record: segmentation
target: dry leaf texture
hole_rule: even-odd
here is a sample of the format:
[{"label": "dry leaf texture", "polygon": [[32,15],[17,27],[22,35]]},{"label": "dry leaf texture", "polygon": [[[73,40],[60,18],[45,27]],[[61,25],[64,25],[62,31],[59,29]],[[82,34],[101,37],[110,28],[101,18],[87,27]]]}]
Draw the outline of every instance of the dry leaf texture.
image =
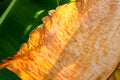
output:
[{"label": "dry leaf texture", "polygon": [[14,57],[10,64],[6,67],[9,69],[13,71],[18,74],[21,78],[23,80],[106,80],[114,70],[119,63],[120,61],[120,7],[120,0],[77,0],[79,1],[68,3],[68,4],[57,7],[56,10],[51,10],[49,13],[50,15],[43,18],[43,24],[39,26],[30,33],[30,37],[28,41],[28,42],[23,44],[20,49]]}]

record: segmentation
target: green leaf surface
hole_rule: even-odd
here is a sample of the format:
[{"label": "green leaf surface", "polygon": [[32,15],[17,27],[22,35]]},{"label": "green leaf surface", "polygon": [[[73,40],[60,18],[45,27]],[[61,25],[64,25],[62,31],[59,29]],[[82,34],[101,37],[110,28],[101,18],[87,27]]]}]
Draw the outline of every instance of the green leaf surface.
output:
[{"label": "green leaf surface", "polygon": [[16,74],[12,72],[5,68],[4,68],[0,70],[0,80],[21,80]]},{"label": "green leaf surface", "polygon": [[48,12],[50,9],[54,9],[57,5],[57,2],[53,0],[46,0],[48,1],[44,0],[12,0],[9,6],[2,16],[0,18],[0,57],[1,55],[0,60],[1,60],[16,53],[19,49],[19,48],[22,43],[27,41],[29,36],[29,34],[31,31],[32,30],[36,27],[42,23],[42,22],[41,18],[48,14]]}]

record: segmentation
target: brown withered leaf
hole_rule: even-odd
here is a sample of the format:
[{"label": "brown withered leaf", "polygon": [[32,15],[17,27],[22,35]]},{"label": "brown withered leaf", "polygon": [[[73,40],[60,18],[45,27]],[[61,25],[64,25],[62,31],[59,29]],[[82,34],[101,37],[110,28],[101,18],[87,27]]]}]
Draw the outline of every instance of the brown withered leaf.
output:
[{"label": "brown withered leaf", "polygon": [[6,60],[2,65],[1,63],[1,67],[5,66],[9,69],[16,73],[17,75],[21,77],[22,80],[106,80],[114,70],[116,68],[120,61],[120,7],[120,0],[77,0],[79,1],[68,3],[68,4],[57,7],[56,10],[52,10],[49,12],[50,16],[47,16],[43,18],[43,24],[39,26],[30,33],[30,37],[28,41],[28,42],[23,44],[20,49],[17,53],[12,59],[13,60]]}]

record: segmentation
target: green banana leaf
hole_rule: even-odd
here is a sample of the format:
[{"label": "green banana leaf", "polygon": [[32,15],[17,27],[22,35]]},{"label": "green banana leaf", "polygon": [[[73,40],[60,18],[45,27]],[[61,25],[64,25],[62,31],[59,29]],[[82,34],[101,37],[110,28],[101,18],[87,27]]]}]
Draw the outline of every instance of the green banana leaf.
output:
[{"label": "green banana leaf", "polygon": [[[68,2],[70,2],[70,0],[0,0],[0,62],[8,57],[13,56],[19,49],[22,43],[26,42],[28,40],[29,34],[34,28],[41,24],[42,24],[42,17],[48,15],[48,11],[52,9],[54,9],[59,5],[64,4]],[[16,74],[12,72],[5,68],[4,68],[0,70],[0,80],[21,80]]]}]

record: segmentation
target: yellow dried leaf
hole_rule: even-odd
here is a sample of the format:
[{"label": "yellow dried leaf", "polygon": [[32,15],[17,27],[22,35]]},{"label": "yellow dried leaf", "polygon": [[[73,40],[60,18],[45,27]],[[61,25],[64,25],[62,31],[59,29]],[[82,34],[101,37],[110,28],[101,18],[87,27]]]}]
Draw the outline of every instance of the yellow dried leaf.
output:
[{"label": "yellow dried leaf", "polygon": [[17,74],[23,79],[21,80],[106,80],[114,70],[119,63],[120,61],[120,42],[119,44],[120,38],[120,5],[120,1],[116,0],[77,0],[79,1],[68,3],[68,4],[57,7],[56,10],[51,10],[49,13],[50,15],[43,18],[43,24],[39,26],[30,33],[30,37],[28,42],[23,44],[20,49],[17,53],[12,59],[11,61],[5,61],[0,67],[7,65],[6,67],[11,70],[15,72]]}]

